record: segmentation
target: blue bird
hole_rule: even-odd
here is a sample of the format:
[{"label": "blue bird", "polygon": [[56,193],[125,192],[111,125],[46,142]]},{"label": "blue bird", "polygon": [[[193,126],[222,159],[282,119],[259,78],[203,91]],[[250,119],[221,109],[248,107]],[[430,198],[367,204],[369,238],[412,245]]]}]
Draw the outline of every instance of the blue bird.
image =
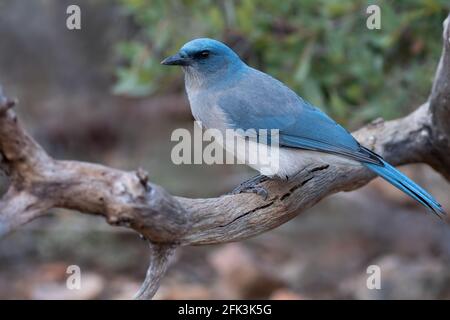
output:
[{"label": "blue bird", "polygon": [[274,78],[245,64],[235,52],[223,43],[212,39],[200,38],[188,42],[174,55],[162,61],[163,65],[181,65],[185,74],[185,86],[194,118],[207,128],[213,128],[223,131],[227,129],[257,130],[264,129],[277,129],[279,133],[279,163],[276,169],[256,164],[250,165],[265,176],[287,178],[295,176],[309,161],[325,161],[331,157],[349,165],[362,165],[368,168],[413,198],[440,217],[445,214],[441,205],[426,191],[402,173],[389,164],[380,156],[363,146],[345,129],[317,108],[303,99],[282,83]]}]

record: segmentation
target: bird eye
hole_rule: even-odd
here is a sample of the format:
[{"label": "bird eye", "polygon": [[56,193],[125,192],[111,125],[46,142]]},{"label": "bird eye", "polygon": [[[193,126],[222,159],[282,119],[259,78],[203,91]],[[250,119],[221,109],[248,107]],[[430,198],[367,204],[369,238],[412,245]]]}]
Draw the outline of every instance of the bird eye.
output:
[{"label": "bird eye", "polygon": [[207,50],[202,51],[200,53],[200,57],[205,58],[207,58],[209,56],[210,52]]}]

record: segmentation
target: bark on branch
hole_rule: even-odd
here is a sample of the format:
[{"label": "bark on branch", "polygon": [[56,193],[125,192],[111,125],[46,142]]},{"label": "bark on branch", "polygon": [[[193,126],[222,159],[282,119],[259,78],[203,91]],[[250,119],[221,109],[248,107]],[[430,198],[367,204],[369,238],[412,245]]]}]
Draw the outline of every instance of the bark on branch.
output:
[{"label": "bark on branch", "polygon": [[[211,244],[235,241],[254,236],[281,225],[327,196],[340,191],[347,191],[359,188],[371,180],[375,176],[363,167],[342,166],[336,163],[317,162],[306,165],[294,180],[288,182],[270,181],[261,182],[269,193],[268,199],[252,194],[224,195],[216,198],[194,199],[172,196],[162,188],[149,182],[147,174],[141,170],[134,172],[126,172],[96,164],[73,161],[63,161],[52,158],[22,127],[13,110],[16,101],[7,99],[0,91],[0,167],[9,176],[10,185],[7,192],[0,201],[0,236],[4,235],[35,218],[42,216],[51,208],[66,208],[86,213],[104,216],[109,224],[128,227],[140,233],[151,243],[152,259],[144,284],[136,298],[151,298],[156,291],[160,280],[166,269],[169,258],[177,246]],[[444,46],[429,100],[412,113],[404,118],[386,122],[378,120],[353,133],[360,142],[383,156],[387,161],[395,165],[420,162],[430,164],[450,182],[450,17],[444,23]]]}]

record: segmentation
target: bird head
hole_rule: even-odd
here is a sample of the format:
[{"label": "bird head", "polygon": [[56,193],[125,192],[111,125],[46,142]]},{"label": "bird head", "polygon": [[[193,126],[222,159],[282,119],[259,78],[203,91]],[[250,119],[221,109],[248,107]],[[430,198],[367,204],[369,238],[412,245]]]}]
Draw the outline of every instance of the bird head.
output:
[{"label": "bird head", "polygon": [[178,53],[163,60],[160,64],[167,65],[175,65],[182,66],[186,72],[191,72],[191,71],[204,76],[216,74],[228,70],[233,69],[243,64],[238,55],[231,49],[220,41],[206,38],[200,38],[191,41],[182,46]]}]

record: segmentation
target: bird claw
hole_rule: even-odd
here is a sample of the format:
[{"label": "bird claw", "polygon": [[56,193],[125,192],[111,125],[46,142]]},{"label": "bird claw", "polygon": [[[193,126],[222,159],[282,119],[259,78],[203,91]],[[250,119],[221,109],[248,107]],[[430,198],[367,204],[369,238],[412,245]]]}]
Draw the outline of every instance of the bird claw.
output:
[{"label": "bird claw", "polygon": [[265,200],[267,200],[269,194],[266,188],[263,187],[258,184],[265,181],[269,179],[266,176],[258,175],[242,183],[233,190],[232,189],[231,194],[250,193],[254,193],[260,196]]}]

